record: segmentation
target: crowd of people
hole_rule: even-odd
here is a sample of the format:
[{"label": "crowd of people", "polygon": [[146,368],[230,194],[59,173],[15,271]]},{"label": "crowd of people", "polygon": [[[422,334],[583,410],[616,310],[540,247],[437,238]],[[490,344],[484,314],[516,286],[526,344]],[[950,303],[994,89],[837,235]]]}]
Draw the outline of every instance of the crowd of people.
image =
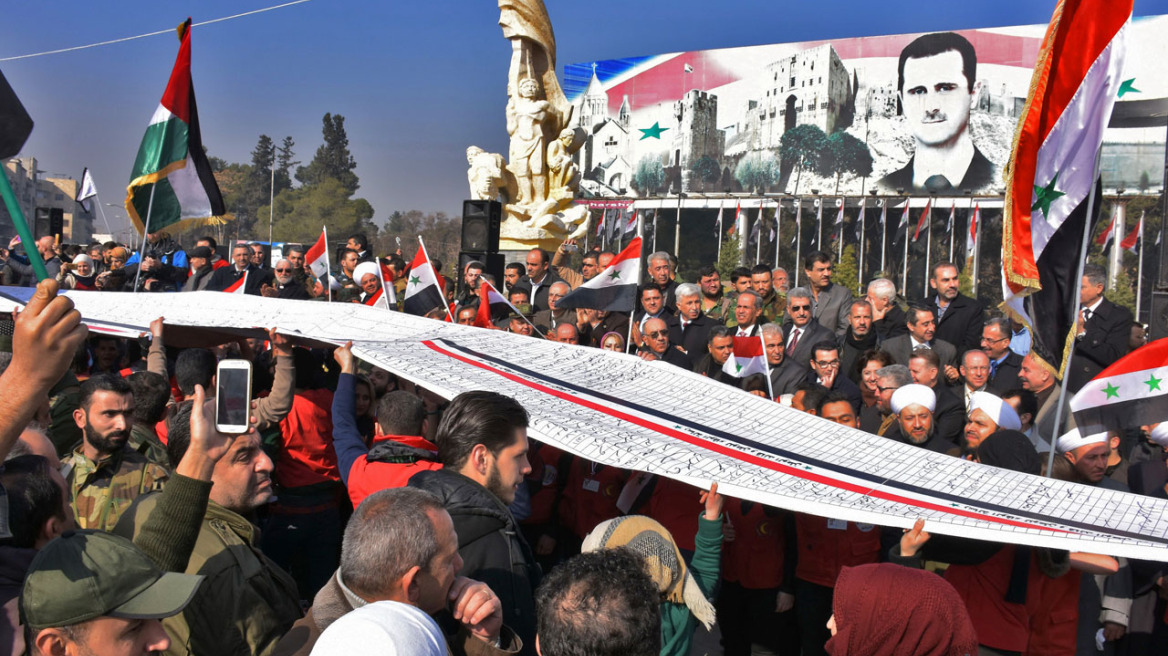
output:
[{"label": "crowd of people", "polygon": [[[245,294],[361,303],[377,295],[384,278],[364,236],[352,235],[331,279],[317,279],[294,244],[272,265],[260,244],[234,244],[227,262],[209,236],[185,252],[167,235],[150,235],[140,258],[118,244],[64,247],[43,239],[35,243],[54,281],[44,281],[15,320],[1,324],[0,432],[8,531],[0,541],[0,582],[8,620],[0,624],[0,649],[12,654],[397,654],[686,655],[695,649],[695,630],[716,628],[724,655],[1161,654],[1168,642],[1166,565],[930,535],[922,522],[909,531],[791,512],[660,477],[589,461],[527,436],[529,409],[491,389],[447,399],[354,356],[349,345],[328,349],[295,343],[276,331],[209,347],[171,338],[161,316],[141,341],[86,334],[81,318],[57,289],[168,292],[226,289],[246,275]],[[725,282],[714,266],[701,267],[692,281],[679,280],[670,253],[650,253],[635,307],[630,312],[557,308],[558,301],[605,270],[615,254],[593,250],[573,259],[574,242],[551,253],[534,248],[494,281],[481,262],[470,262],[444,285],[454,321],[665,362],[836,423],[919,448],[1031,474],[1046,473],[1047,453],[1057,451],[1051,476],[1088,485],[1168,498],[1168,423],[1084,436],[1075,428],[1056,373],[1030,352],[1027,330],[960,292],[956,265],[935,264],[928,298],[905,302],[889,278],[871,280],[862,298],[832,281],[834,259],[821,251],[806,255],[796,288],[788,271],[763,265],[734,270]],[[1106,272],[1086,266],[1074,357],[1066,369],[1070,392],[1143,342],[1129,311],[1105,299]],[[215,426],[216,366],[229,357],[253,363],[252,429],[228,436]],[[723,369],[737,337],[758,337],[765,347],[768,373],[739,378]],[[34,285],[32,269],[13,243],[0,256],[5,284]],[[513,307],[477,323],[480,279],[495,283]],[[398,254],[379,261],[403,284],[405,263]]]}]

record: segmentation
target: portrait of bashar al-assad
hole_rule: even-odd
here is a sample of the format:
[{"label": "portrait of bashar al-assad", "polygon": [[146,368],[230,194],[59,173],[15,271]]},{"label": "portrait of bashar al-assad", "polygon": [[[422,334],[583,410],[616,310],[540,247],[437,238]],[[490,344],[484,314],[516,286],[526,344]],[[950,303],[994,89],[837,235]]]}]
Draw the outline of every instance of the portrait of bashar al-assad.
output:
[{"label": "portrait of bashar al-assad", "polygon": [[947,32],[923,35],[906,46],[900,54],[898,68],[898,103],[907,128],[914,138],[915,152],[906,165],[882,179],[878,185],[890,191],[901,189],[932,193],[960,192],[964,190],[979,190],[994,180],[994,166],[975,146],[969,130],[970,115],[980,89],[976,75],[976,53],[971,43],[961,35]]}]

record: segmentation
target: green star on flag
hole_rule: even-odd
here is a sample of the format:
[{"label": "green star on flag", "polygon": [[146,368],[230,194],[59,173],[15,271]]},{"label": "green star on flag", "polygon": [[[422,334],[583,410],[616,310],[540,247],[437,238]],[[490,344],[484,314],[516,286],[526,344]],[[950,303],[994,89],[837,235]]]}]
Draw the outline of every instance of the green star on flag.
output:
[{"label": "green star on flag", "polygon": [[1108,398],[1118,398],[1118,392],[1119,388],[1113,384],[1109,383],[1103,390]]},{"label": "green star on flag", "polygon": [[1163,379],[1156,378],[1154,374],[1150,374],[1150,378],[1144,383],[1149,386],[1149,392],[1154,391],[1160,391],[1161,389],[1160,384]]},{"label": "green star on flag", "polygon": [[1137,89],[1133,86],[1135,77],[1122,82],[1118,92],[1118,98],[1121,98],[1128,93],[1142,93],[1141,90]]},{"label": "green star on flag", "polygon": [[1066,194],[1055,189],[1059,175],[1060,174],[1056,174],[1046,187],[1040,187],[1036,184],[1034,188],[1036,197],[1035,202],[1031,209],[1032,212],[1039,209],[1042,211],[1044,218],[1049,218],[1049,212],[1051,204],[1060,197]]},{"label": "green star on flag", "polygon": [[655,122],[651,128],[643,129],[637,128],[643,133],[640,140],[644,140],[650,138],[660,139],[663,132],[668,130],[670,128],[663,128],[659,126],[659,122]]},{"label": "green star on flag", "polygon": [[736,361],[735,365],[738,372],[741,372],[742,368],[743,370],[743,365],[739,364]]},{"label": "green star on flag", "polygon": [[610,280],[611,279],[616,279],[620,278],[620,271],[616,269],[614,269],[609,275]]},{"label": "green star on flag", "polygon": [[416,285],[420,283],[420,278],[416,276],[412,276],[409,280],[409,284],[412,285]]}]

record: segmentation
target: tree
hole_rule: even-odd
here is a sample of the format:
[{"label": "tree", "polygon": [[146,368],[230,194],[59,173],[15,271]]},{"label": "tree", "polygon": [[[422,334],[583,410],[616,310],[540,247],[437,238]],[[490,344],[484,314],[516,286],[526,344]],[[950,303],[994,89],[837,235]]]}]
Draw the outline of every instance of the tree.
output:
[{"label": "tree", "polygon": [[750,153],[740,161],[735,171],[735,179],[742,185],[743,189],[757,193],[762,193],[779,179],[779,166],[773,155],[768,151],[762,152]]},{"label": "tree", "polygon": [[814,170],[818,167],[821,154],[826,148],[827,138],[821,129],[814,125],[804,124],[785,131],[780,141],[780,157],[785,161],[794,163],[797,170],[797,177],[794,193],[798,195],[801,176],[804,167]]},{"label": "tree", "polygon": [[665,173],[664,168],[659,159],[653,156],[646,156],[639,161],[633,176],[632,185],[641,195],[653,195],[661,190],[665,182]]},{"label": "tree", "polygon": [[301,163],[293,160],[294,155],[293,148],[295,143],[291,136],[285,136],[277,151],[276,160],[275,190],[278,195],[281,192],[292,188],[291,178],[293,166],[294,167]]},{"label": "tree", "polygon": [[1149,175],[1147,171],[1143,171],[1140,176],[1138,186],[1140,193],[1145,193],[1150,186],[1150,179]]},{"label": "tree", "polygon": [[691,170],[694,176],[703,183],[713,183],[717,182],[721,175],[721,168],[717,161],[712,157],[708,155],[704,155],[691,165]]},{"label": "tree", "polygon": [[724,236],[716,267],[722,280],[728,282],[731,278],[731,272],[736,268],[742,265],[742,253],[739,242],[738,235],[727,237]]},{"label": "tree", "polygon": [[405,212],[395,211],[391,214],[382,233],[372,241],[375,251],[380,254],[393,253],[400,247],[404,258],[408,262],[418,250],[418,237],[422,238],[431,257],[441,260],[448,275],[452,270],[452,264],[456,264],[460,244],[461,222],[458,218],[449,217],[441,212],[426,214],[418,210],[410,210]]},{"label": "tree", "polygon": [[[375,211],[365,199],[349,199],[351,194],[344,189],[339,181],[331,178],[325,178],[318,183],[286,191],[276,197],[274,227],[277,240],[294,242],[311,243],[319,237],[322,226],[327,225],[332,236],[345,236],[357,232],[364,232],[372,237],[378,233],[378,226],[371,221]],[[266,205],[258,208],[258,215],[267,218],[269,210]]]},{"label": "tree", "polygon": [[295,178],[304,185],[309,186],[319,184],[328,178],[338,181],[350,197],[359,187],[358,178],[354,171],[356,163],[348,148],[348,139],[344,125],[345,118],[341,115],[326,113],[323,118],[323,131],[324,143],[317,150],[313,160],[306,166],[297,167]]},{"label": "tree", "polygon": [[834,174],[836,179],[836,193],[838,193],[842,174],[849,173],[865,178],[872,174],[873,168],[873,159],[867,145],[855,137],[843,131],[837,131],[827,138],[826,147],[822,153],[819,169],[826,175]]},{"label": "tree", "polygon": [[859,274],[858,257],[855,244],[847,244],[844,248],[843,256],[835,266],[832,279],[834,283],[848,289],[854,293],[859,293],[860,278]]}]

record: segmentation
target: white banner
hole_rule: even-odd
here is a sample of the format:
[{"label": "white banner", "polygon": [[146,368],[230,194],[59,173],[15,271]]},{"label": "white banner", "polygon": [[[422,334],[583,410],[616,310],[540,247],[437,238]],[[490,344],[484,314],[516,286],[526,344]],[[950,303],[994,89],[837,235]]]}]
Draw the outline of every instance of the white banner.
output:
[{"label": "white banner", "polygon": [[[713,480],[730,496],[836,519],[906,528],[921,516],[932,533],[1154,560],[1168,560],[1168,501],[1015,473],[920,449],[819,419],[661,362],[647,363],[633,356],[441,322],[359,305],[286,300],[208,292],[143,295],[67,291],[90,325],[146,333],[150,322],[162,315],[167,325],[214,328],[230,333],[276,326],[282,333],[335,343],[353,340],[355,354],[448,398],[469,390],[488,389],[514,397],[531,413],[531,437],[603,464],[662,475],[705,488]],[[10,310],[30,295],[31,289],[0,288],[0,311]]]}]

